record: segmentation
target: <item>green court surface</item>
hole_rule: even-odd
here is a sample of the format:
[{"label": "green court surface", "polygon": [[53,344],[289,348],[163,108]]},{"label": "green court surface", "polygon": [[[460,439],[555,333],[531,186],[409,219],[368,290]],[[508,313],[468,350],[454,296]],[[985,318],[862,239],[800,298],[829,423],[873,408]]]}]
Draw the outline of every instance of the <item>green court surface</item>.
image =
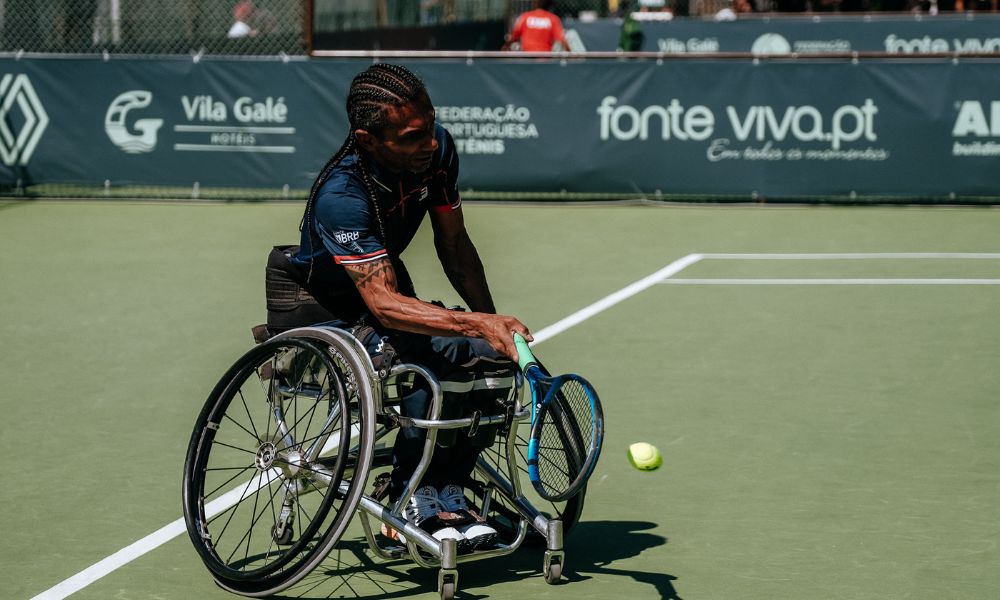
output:
[{"label": "green court surface", "polygon": [[[486,265],[497,305],[538,331],[672,264],[677,265],[534,348],[553,371],[577,370],[602,392],[607,420],[605,452],[591,481],[582,523],[567,536],[565,582],[550,587],[541,576],[541,551],[523,547],[514,556],[460,566],[460,598],[516,598],[750,600],[951,598],[1000,599],[1000,211],[986,208],[467,205],[465,218]],[[295,242],[301,207],[289,204],[24,203],[0,204],[0,308],[2,444],[0,598],[64,597],[56,586],[180,518],[182,462],[193,422],[208,392],[228,365],[251,346],[249,328],[264,319],[263,264],[270,245]],[[234,597],[217,588],[185,535],[171,537],[74,592],[71,598],[176,600]],[[318,569],[284,598],[434,598],[437,572],[372,558],[355,528]],[[434,259],[427,231],[421,232],[406,257],[421,297],[458,303]],[[645,474],[629,468],[624,449],[639,439],[659,445],[667,461],[660,471]]]}]

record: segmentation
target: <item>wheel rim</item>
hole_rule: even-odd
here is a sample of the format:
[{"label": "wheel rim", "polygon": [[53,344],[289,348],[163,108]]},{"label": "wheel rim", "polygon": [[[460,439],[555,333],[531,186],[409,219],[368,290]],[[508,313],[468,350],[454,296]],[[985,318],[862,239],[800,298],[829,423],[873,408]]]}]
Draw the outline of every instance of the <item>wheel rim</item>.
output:
[{"label": "wheel rim", "polygon": [[[338,499],[352,422],[343,383],[329,357],[315,345],[298,339],[262,345],[244,356],[223,379],[200,422],[202,426],[186,479],[186,514],[191,535],[207,566],[217,575],[233,581],[259,581],[278,576],[296,557],[312,551],[324,529],[325,518]],[[283,547],[276,542],[278,523],[292,528],[292,544]],[[336,455],[318,460],[317,452],[325,447]]]}]

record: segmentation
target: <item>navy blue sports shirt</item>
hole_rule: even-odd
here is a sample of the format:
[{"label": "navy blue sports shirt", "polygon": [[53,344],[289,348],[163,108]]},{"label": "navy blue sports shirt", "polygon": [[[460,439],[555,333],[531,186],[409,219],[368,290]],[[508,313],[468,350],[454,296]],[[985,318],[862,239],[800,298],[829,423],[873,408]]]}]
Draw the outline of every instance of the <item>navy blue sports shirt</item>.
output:
[{"label": "navy blue sports shirt", "polygon": [[407,172],[395,173],[379,167],[374,161],[367,161],[373,179],[386,239],[382,239],[382,234],[358,166],[358,156],[352,153],[343,158],[318,190],[316,203],[309,222],[302,230],[299,253],[291,260],[306,273],[309,269],[311,260],[315,280],[323,285],[325,294],[346,295],[343,305],[354,316],[360,296],[344,268],[344,264],[359,264],[388,257],[396,268],[401,292],[413,296],[412,285],[399,258],[417,232],[428,210],[451,211],[462,206],[457,187],[459,162],[452,137],[441,125],[435,124],[435,131],[438,147],[427,170],[418,174]]}]

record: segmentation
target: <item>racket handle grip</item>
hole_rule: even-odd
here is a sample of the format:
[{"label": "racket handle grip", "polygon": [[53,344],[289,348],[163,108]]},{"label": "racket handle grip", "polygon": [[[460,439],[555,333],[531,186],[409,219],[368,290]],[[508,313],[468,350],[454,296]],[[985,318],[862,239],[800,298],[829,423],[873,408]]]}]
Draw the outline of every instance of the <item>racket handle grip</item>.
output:
[{"label": "racket handle grip", "polygon": [[527,342],[520,334],[515,332],[513,335],[515,345],[519,358],[518,363],[522,372],[525,372],[530,365],[538,364],[530,349]]}]

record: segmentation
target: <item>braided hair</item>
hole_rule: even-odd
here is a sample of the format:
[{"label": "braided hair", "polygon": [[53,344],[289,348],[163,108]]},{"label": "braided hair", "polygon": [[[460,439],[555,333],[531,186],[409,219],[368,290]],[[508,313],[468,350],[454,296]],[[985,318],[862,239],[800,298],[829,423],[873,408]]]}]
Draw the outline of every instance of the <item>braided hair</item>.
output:
[{"label": "braided hair", "polygon": [[314,230],[312,223],[319,191],[339,163],[352,153],[356,154],[360,174],[379,228],[380,240],[388,249],[383,220],[376,190],[367,159],[360,151],[354,131],[360,129],[381,137],[388,122],[391,109],[414,103],[430,105],[430,99],[423,82],[409,70],[399,65],[376,63],[353,78],[347,97],[346,106],[350,129],[340,149],[332,156],[321,170],[312,186],[300,227],[300,231],[309,227],[309,239],[311,248],[310,265],[306,283],[310,281],[313,270],[313,256],[315,252]]}]

